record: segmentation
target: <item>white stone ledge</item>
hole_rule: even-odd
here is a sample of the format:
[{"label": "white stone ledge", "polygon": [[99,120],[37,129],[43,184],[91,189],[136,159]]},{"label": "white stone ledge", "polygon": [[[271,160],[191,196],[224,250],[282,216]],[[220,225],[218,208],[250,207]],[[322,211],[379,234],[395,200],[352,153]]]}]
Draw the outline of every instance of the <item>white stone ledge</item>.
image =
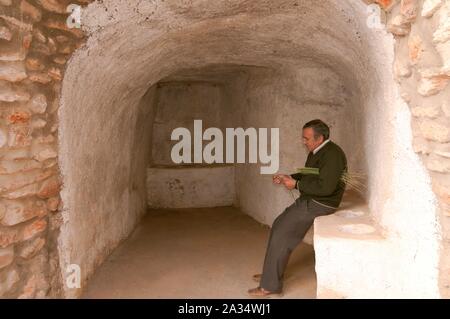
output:
[{"label": "white stone ledge", "polygon": [[396,293],[388,292],[390,283],[389,274],[389,263],[384,263],[388,259],[389,245],[381,230],[371,219],[367,206],[362,203],[351,204],[350,202],[343,202],[343,207],[333,214],[316,218],[314,225],[314,246],[316,258],[317,290],[317,298],[383,298]]},{"label": "white stone ledge", "polygon": [[338,210],[335,214],[316,218],[314,225],[315,238],[331,237],[335,238],[351,240],[384,240],[381,230],[374,223],[367,212],[361,209],[355,209]]}]

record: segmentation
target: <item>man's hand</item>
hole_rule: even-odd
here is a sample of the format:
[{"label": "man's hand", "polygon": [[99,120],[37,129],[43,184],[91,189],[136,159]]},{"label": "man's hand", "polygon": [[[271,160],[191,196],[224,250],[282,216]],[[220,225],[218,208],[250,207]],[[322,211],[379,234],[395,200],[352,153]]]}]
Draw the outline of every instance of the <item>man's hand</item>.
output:
[{"label": "man's hand", "polygon": [[281,174],[277,174],[273,176],[273,183],[276,184],[281,184],[284,176],[286,175]]},{"label": "man's hand", "polygon": [[294,189],[296,184],[296,180],[291,177],[292,176],[282,174],[278,174],[273,176],[273,182],[276,184],[283,184],[286,188],[290,190]]},{"label": "man's hand", "polygon": [[286,175],[283,179],[283,181],[282,181],[285,187],[289,190],[291,190],[295,188],[296,184],[296,180],[291,177],[292,176]]}]

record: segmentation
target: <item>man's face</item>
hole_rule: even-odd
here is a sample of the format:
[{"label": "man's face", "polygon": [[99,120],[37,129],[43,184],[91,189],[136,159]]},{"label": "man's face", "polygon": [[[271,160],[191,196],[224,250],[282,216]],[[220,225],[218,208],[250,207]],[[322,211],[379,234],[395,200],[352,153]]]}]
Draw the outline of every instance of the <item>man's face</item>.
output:
[{"label": "man's face", "polygon": [[310,152],[317,148],[324,140],[322,135],[321,134],[317,140],[314,137],[314,130],[311,128],[306,128],[304,129],[303,130],[303,142],[306,147]]}]

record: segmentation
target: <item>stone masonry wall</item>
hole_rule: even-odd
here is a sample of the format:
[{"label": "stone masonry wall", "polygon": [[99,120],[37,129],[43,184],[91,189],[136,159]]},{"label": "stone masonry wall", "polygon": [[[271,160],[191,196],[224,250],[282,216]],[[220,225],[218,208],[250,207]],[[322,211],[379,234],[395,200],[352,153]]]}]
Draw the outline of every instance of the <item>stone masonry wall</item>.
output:
[{"label": "stone masonry wall", "polygon": [[[56,240],[61,222],[61,204],[59,194],[61,183],[58,165],[58,112],[60,90],[66,64],[72,53],[84,43],[86,37],[80,29],[69,29],[65,23],[69,14],[66,10],[69,4],[87,5],[92,0],[0,0],[0,297],[13,298],[57,297],[62,295],[59,263],[57,253]],[[377,0],[387,13],[388,30],[396,37],[396,52],[395,77],[399,83],[404,99],[409,103],[413,117],[414,149],[419,154],[430,173],[435,194],[441,208],[440,217],[442,240],[440,272],[441,296],[450,299],[450,89],[448,84],[450,77],[450,0]]]},{"label": "stone masonry wall", "polygon": [[396,80],[399,84],[403,99],[409,104],[412,114],[413,148],[420,156],[430,175],[434,191],[440,207],[440,222],[442,237],[440,259],[440,290],[442,298],[450,298],[450,124],[450,88],[448,84],[450,77],[450,1],[446,0],[404,0],[400,1],[381,1],[388,13],[387,28],[396,38],[396,61],[394,67]]},{"label": "stone masonry wall", "polygon": [[65,65],[74,50],[82,44],[84,35],[79,29],[69,29],[66,25],[66,20],[69,15],[65,10],[70,3],[86,4],[88,1],[28,0],[0,0],[0,296],[10,298],[29,298],[49,296],[60,296],[61,279],[56,246],[57,232],[61,222],[59,189],[61,185],[58,166],[58,152],[57,148],[58,128],[57,114],[61,84]]}]

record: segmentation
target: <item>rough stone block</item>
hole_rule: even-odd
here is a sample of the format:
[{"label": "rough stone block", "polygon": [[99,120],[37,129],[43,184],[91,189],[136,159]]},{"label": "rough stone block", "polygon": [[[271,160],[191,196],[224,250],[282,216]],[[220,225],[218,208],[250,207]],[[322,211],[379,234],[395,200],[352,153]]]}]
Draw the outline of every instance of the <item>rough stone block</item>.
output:
[{"label": "rough stone block", "polygon": [[31,117],[31,113],[27,110],[19,109],[15,109],[7,112],[5,118],[8,124],[29,124]]},{"label": "rough stone block", "polygon": [[424,17],[429,18],[433,16],[433,15],[439,8],[442,4],[442,0],[425,0],[423,4],[422,11],[421,15]]},{"label": "rough stone block", "polygon": [[22,42],[19,36],[16,32],[16,35],[13,34],[13,37],[11,41],[10,41],[6,44],[1,43],[3,44],[0,46],[0,61],[21,61],[25,59],[27,52],[26,48],[24,47]]},{"label": "rough stone block", "polygon": [[413,116],[420,117],[426,117],[433,118],[437,117],[440,113],[441,109],[439,105],[433,105],[429,106],[419,106],[411,108],[411,112]]},{"label": "rough stone block", "polygon": [[396,0],[362,0],[367,4],[377,3],[380,7],[386,11],[389,11],[392,7],[395,4]]},{"label": "rough stone block", "polygon": [[42,114],[46,111],[47,105],[47,99],[45,95],[43,94],[37,94],[32,97],[27,106],[32,112],[38,114]]},{"label": "rough stone block", "polygon": [[41,169],[37,169],[32,171],[20,173],[21,174],[5,175],[0,175],[0,192],[8,192],[17,190],[25,186],[42,181],[46,179],[53,174],[55,173],[50,170],[46,171],[39,170]]},{"label": "rough stone block", "polygon": [[61,81],[62,79],[62,73],[60,69],[56,67],[50,67],[48,71],[48,74],[53,80],[57,81]]},{"label": "rough stone block", "polygon": [[35,144],[37,145],[33,145],[32,150],[33,158],[40,162],[53,158],[56,158],[58,154],[57,153],[56,146],[51,144]]},{"label": "rough stone block", "polygon": [[400,13],[405,17],[406,21],[411,22],[415,20],[416,19],[418,10],[417,5],[417,0],[401,0]]},{"label": "rough stone block", "polygon": [[57,230],[63,225],[64,221],[62,214],[53,214],[49,216],[49,226],[51,231],[53,231]]},{"label": "rough stone block", "polygon": [[450,101],[443,101],[442,105],[442,109],[445,115],[445,116],[450,117]]},{"label": "rough stone block", "polygon": [[34,195],[38,192],[38,186],[37,182],[32,184],[28,185],[14,191],[8,192],[4,194],[2,194],[2,197],[6,199],[15,199],[33,196]]},{"label": "rough stone block", "polygon": [[57,52],[57,46],[54,39],[50,37],[48,37],[48,41],[47,43],[50,53],[53,54]]},{"label": "rough stone block", "polygon": [[26,68],[31,71],[42,71],[45,67],[45,65],[41,58],[35,57],[28,57],[25,62]]},{"label": "rough stone block", "polygon": [[2,271],[0,274],[0,296],[4,295],[11,290],[14,286],[19,280],[20,278],[18,273],[16,269],[11,269],[3,273]]},{"label": "rough stone block", "polygon": [[53,58],[53,62],[58,63],[56,64],[64,65],[67,61],[67,60],[66,56],[62,55],[58,55]]},{"label": "rough stone block", "polygon": [[44,181],[39,189],[38,194],[37,192],[38,197],[45,199],[48,198],[55,196],[59,194],[61,184],[59,178],[55,176],[52,177]]},{"label": "rough stone block", "polygon": [[420,70],[421,77],[422,77],[418,87],[418,93],[421,95],[426,97],[437,94],[445,88],[450,80],[450,76],[444,74],[441,70],[429,69],[424,70]]},{"label": "rough stone block", "polygon": [[56,38],[57,42],[62,43],[68,42],[70,39],[69,37],[62,35],[57,35]]},{"label": "rough stone block", "polygon": [[416,153],[429,154],[430,152],[430,150],[429,141],[422,137],[418,136],[417,136],[413,138],[413,148]]},{"label": "rough stone block", "polygon": [[43,32],[42,31],[42,30],[37,27],[34,27],[33,30],[33,39],[38,41],[43,44],[47,42],[47,38]]},{"label": "rough stone block", "polygon": [[52,53],[51,48],[46,44],[38,42],[33,42],[30,52],[32,52],[32,54],[41,54],[47,56],[51,55]]},{"label": "rough stone block", "polygon": [[37,217],[42,217],[48,214],[46,205],[44,201],[29,199],[25,201],[20,201],[14,200],[4,201],[6,208],[6,212],[4,218],[0,220],[0,224],[6,226],[13,226],[31,219]]},{"label": "rough stone block", "polygon": [[420,36],[416,35],[412,36],[408,39],[409,56],[410,62],[413,64],[417,64],[419,61],[423,53],[423,42]]},{"label": "rough stone block", "polygon": [[40,118],[34,118],[31,122],[31,124],[30,124],[33,131],[41,129],[45,127],[47,123],[46,121]]},{"label": "rough stone block", "polygon": [[4,130],[6,129],[0,127],[0,148],[1,148],[7,144],[8,138],[8,134],[7,130]]},{"label": "rough stone block", "polygon": [[5,204],[1,201],[0,202],[0,221],[3,218],[6,212],[6,208]]},{"label": "rough stone block", "polygon": [[39,136],[36,140],[35,138],[36,143],[41,144],[46,144],[53,143],[57,140],[56,139],[53,135],[50,134],[45,136]]},{"label": "rough stone block", "polygon": [[32,138],[31,134],[32,132],[31,127],[22,125],[18,126],[10,126],[9,132],[8,135],[8,146],[14,148],[25,147],[31,145]]},{"label": "rough stone block", "polygon": [[0,80],[6,80],[12,82],[17,82],[22,80],[26,78],[27,76],[24,64],[23,62],[1,62],[0,60]]},{"label": "rough stone block", "polygon": [[36,255],[30,262],[29,267],[30,276],[27,280],[22,292],[21,294],[17,297],[21,299],[28,298],[34,298],[39,296],[42,297],[46,296],[49,286],[48,281],[45,274],[48,266],[47,261],[48,263],[47,255],[43,253]]},{"label": "rough stone block", "polygon": [[60,14],[68,14],[67,9],[67,7],[74,1],[66,0],[37,0],[37,1],[42,7],[48,11]]},{"label": "rough stone block", "polygon": [[428,156],[426,163],[426,167],[431,170],[436,172],[445,173],[450,173],[450,159],[440,156],[434,153],[433,153]]},{"label": "rough stone block", "polygon": [[411,24],[407,21],[403,15],[396,15],[388,24],[388,28],[387,26],[388,31],[395,35],[399,36],[403,36],[408,35],[411,29]]},{"label": "rough stone block", "polygon": [[425,138],[439,142],[443,143],[450,142],[450,130],[448,124],[439,122],[438,120],[424,120],[420,121],[419,126],[422,133]]},{"label": "rough stone block", "polygon": [[46,242],[44,238],[39,237],[24,243],[19,250],[18,249],[17,255],[22,258],[27,259],[34,257],[44,246]]},{"label": "rough stone block", "polygon": [[30,94],[22,89],[9,83],[9,82],[0,80],[0,101],[7,102],[14,102],[19,101],[17,102],[28,101],[30,98]]},{"label": "rough stone block", "polygon": [[33,274],[32,274],[24,286],[22,292],[18,295],[17,299],[31,299],[35,298],[36,294],[36,276]]},{"label": "rough stone block", "polygon": [[442,174],[438,177],[440,178],[434,177],[432,178],[432,182],[433,190],[436,194],[445,204],[450,205],[450,182],[447,182],[448,178],[446,174]]},{"label": "rough stone block", "polygon": [[53,211],[53,212],[58,210],[58,207],[60,203],[60,201],[59,197],[55,196],[56,197],[52,197],[47,200],[47,206],[48,210]]},{"label": "rough stone block", "polygon": [[450,143],[433,143],[433,153],[443,157],[448,158],[450,159]]},{"label": "rough stone block", "polygon": [[42,166],[42,164],[35,160],[29,159],[2,159],[4,160],[0,160],[0,174],[12,174],[14,173],[27,171],[39,168],[43,167]]},{"label": "rough stone block", "polygon": [[37,22],[41,20],[42,16],[42,14],[40,10],[36,7],[31,4],[25,0],[22,0],[20,4],[20,6],[21,12],[22,12],[27,16],[28,16],[35,22]]},{"label": "rough stone block", "polygon": [[84,33],[81,29],[71,28],[67,27],[66,19],[64,18],[51,17],[44,21],[43,25],[50,29],[54,29],[64,31],[69,33],[80,39],[84,37]]},{"label": "rough stone block", "polygon": [[68,43],[63,45],[59,48],[58,52],[62,54],[71,54],[75,49],[74,45],[70,43]]},{"label": "rough stone block", "polygon": [[5,26],[0,26],[0,39],[8,41],[11,41],[12,37],[12,33],[9,28],[8,28]]},{"label": "rough stone block", "polygon": [[38,72],[30,72],[29,74],[29,78],[31,81],[43,84],[46,84],[52,81],[51,77],[46,73]]},{"label": "rough stone block", "polygon": [[412,71],[410,63],[397,59],[394,65],[394,71],[396,79],[398,80],[401,78],[407,78],[411,76],[412,75]]},{"label": "rough stone block", "polygon": [[22,229],[20,237],[22,241],[28,240],[32,238],[38,234],[43,232],[47,227],[47,221],[44,219],[40,219],[26,226]]},{"label": "rough stone block", "polygon": [[3,158],[1,159],[6,160],[24,159],[28,159],[31,157],[30,152],[31,151],[27,148],[19,148],[17,149],[9,149],[8,152],[4,152]]},{"label": "rough stone block", "polygon": [[45,120],[38,118],[39,119],[34,119],[31,123],[31,127],[34,129],[40,129],[45,127],[47,123]]},{"label": "rough stone block", "polygon": [[19,10],[14,10],[9,13],[10,14],[5,14],[4,12],[0,12],[0,18],[22,31],[29,32],[31,32],[33,28],[33,24],[28,22],[24,20],[24,18],[22,14]]},{"label": "rough stone block", "polygon": [[440,11],[440,15],[439,24],[436,30],[433,35],[433,41],[436,43],[443,43],[447,42],[450,38],[450,4],[445,4]]},{"label": "rough stone block", "polygon": [[19,232],[16,228],[12,229],[8,227],[0,227],[0,248],[4,248],[9,246],[10,245],[15,243],[19,240],[20,236]]},{"label": "rough stone block", "polygon": [[11,264],[14,258],[14,247],[11,245],[5,248],[0,248],[0,269],[1,269]]}]

